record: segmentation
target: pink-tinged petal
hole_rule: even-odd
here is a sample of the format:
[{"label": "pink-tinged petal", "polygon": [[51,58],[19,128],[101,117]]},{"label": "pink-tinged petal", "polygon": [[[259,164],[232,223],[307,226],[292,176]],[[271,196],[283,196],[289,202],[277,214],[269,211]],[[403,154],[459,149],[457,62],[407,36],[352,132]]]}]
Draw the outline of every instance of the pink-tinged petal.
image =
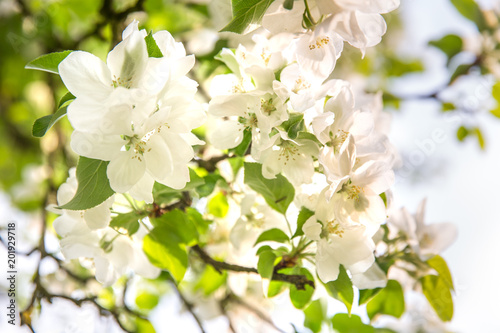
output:
[{"label": "pink-tinged petal", "polygon": [[153,203],[153,197],[152,192],[155,180],[147,171],[136,185],[135,185],[128,191],[131,196],[135,199],[140,201],[144,201],[149,204]]},{"label": "pink-tinged petal", "polygon": [[103,101],[113,92],[113,87],[110,70],[102,60],[95,56],[89,53],[81,51],[74,51],[67,56],[59,65],[59,73],[63,82],[69,91],[78,98],[86,98],[99,101]]},{"label": "pink-tinged petal", "polygon": [[111,160],[107,168],[107,175],[109,179],[111,188],[116,192],[121,193],[127,192],[131,188],[142,178],[146,170],[146,164],[143,158],[139,155],[135,155],[130,151],[126,152],[121,152]]}]

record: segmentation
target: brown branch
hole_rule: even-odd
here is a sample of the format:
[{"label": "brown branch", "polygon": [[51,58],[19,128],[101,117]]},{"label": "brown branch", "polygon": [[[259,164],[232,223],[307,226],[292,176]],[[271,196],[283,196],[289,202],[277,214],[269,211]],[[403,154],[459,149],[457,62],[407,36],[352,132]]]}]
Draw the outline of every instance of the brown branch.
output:
[{"label": "brown branch", "polygon": [[[247,267],[228,263],[221,261],[216,260],[210,257],[202,248],[196,245],[191,248],[197,253],[201,260],[210,265],[221,275],[223,270],[230,271],[239,272],[254,273],[258,274],[257,269],[252,267]],[[271,280],[289,283],[295,285],[298,290],[305,290],[305,286],[308,285],[315,289],[314,281],[309,280],[305,275],[290,275],[279,273],[275,270],[271,279]]]},{"label": "brown branch", "polygon": [[190,313],[195,320],[199,327],[201,332],[203,333],[207,332],[204,329],[201,319],[198,317],[194,311],[194,305],[185,298],[185,297],[179,289],[177,285],[174,284],[176,283],[172,283],[173,286],[179,297],[183,303],[186,307],[186,308]]}]

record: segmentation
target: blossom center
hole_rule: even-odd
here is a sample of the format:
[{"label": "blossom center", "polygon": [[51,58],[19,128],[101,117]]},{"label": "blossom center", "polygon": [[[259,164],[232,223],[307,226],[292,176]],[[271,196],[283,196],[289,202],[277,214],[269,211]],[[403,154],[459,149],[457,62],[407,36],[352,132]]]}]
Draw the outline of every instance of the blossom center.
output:
[{"label": "blossom center", "polygon": [[295,86],[292,90],[295,94],[299,94],[297,93],[301,90],[309,89],[311,86],[312,85],[301,77],[299,77],[295,82]]},{"label": "blossom center", "polygon": [[334,148],[334,152],[338,152],[343,144],[349,136],[349,132],[339,129],[335,135],[331,130],[329,133],[330,140],[327,144],[327,146]]},{"label": "blossom center", "polygon": [[279,151],[280,149],[278,160],[281,160],[283,157],[284,163],[285,166],[290,159],[295,160],[295,155],[299,154],[299,150],[296,146],[296,145],[288,141],[283,141],[279,147]]},{"label": "blossom center", "polygon": [[309,44],[309,50],[320,49],[322,48],[330,42],[330,38],[327,36],[320,36],[316,38],[316,39],[313,43]]}]

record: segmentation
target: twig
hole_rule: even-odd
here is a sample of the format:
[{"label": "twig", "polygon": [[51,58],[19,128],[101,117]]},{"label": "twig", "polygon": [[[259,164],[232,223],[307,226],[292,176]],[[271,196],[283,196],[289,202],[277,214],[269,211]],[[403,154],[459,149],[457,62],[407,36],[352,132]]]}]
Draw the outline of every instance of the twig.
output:
[{"label": "twig", "polygon": [[[205,263],[210,265],[220,274],[222,274],[222,270],[238,272],[254,273],[258,274],[258,270],[252,267],[248,267],[237,265],[227,263],[222,261],[218,261],[210,257],[202,248],[195,244],[192,248],[199,256]],[[285,282],[295,285],[298,290],[305,290],[305,286],[308,285],[315,289],[314,282],[310,280],[304,275],[290,275],[279,273],[275,271],[271,279],[271,280]]]},{"label": "twig", "polygon": [[194,311],[194,305],[185,298],[185,297],[179,289],[177,285],[176,285],[172,281],[172,284],[179,297],[186,307],[186,308],[190,313],[195,320],[199,327],[201,332],[203,333],[207,332],[204,329],[203,325],[201,320]]}]

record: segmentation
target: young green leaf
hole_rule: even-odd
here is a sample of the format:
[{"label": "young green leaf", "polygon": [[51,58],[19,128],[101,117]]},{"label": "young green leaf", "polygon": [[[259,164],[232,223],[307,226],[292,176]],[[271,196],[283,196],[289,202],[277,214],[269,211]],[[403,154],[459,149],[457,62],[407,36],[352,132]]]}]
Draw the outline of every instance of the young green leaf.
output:
[{"label": "young green leaf", "polygon": [[[293,283],[290,287],[290,292],[289,296],[295,308],[300,309],[304,308],[310,301],[314,292],[314,288],[307,284],[304,290],[298,290],[296,286]],[[303,268],[295,268],[292,270],[292,274],[298,274],[305,275],[310,281],[314,281],[314,278],[311,273],[307,269],[302,267]]]},{"label": "young green leaf", "polygon": [[378,314],[383,314],[390,315],[399,319],[403,313],[405,309],[404,296],[403,290],[400,284],[395,280],[389,280],[386,287],[376,294],[367,304],[367,313],[370,319],[374,318]]},{"label": "young green leaf", "polygon": [[304,224],[310,217],[314,215],[314,212],[304,207],[302,207],[299,213],[297,220],[297,227],[296,231],[292,237],[293,238],[304,235],[302,228]]},{"label": "young green leaf", "polygon": [[156,227],[161,227],[173,234],[174,234],[181,240],[179,241],[189,246],[194,246],[198,241],[198,233],[196,227],[186,214],[178,209],[176,209],[171,211],[164,214],[157,218],[151,218],[151,223]]},{"label": "young green leaf", "polygon": [[28,63],[25,67],[27,69],[31,69],[44,71],[56,74],[58,74],[58,65],[73,51],[67,50],[68,51],[57,52],[46,54],[39,57],[35,59]]},{"label": "young green leaf", "polygon": [[304,322],[304,326],[310,329],[313,333],[317,333],[321,331],[322,324],[326,317],[326,307],[323,303],[321,299],[318,299],[310,303],[308,307],[304,309],[304,313],[305,317]]},{"label": "young green leaf", "polygon": [[452,277],[450,271],[446,262],[441,256],[437,255],[435,255],[435,256],[428,260],[427,259],[427,264],[438,272],[439,276],[443,279],[451,290],[454,290],[454,287]]},{"label": "young green leaf", "polygon": [[257,269],[262,278],[270,279],[273,275],[274,269],[274,263],[276,259],[276,255],[271,251],[264,251],[259,254],[259,258],[257,266]]},{"label": "young green leaf", "polygon": [[76,175],[78,182],[78,187],[75,196],[67,203],[59,207],[60,209],[77,210],[84,210],[92,208],[100,204],[110,197],[115,192],[111,189],[106,173],[108,162],[99,160],[92,159],[81,156],[76,169]]},{"label": "young green leaf", "polygon": [[54,114],[45,116],[38,119],[34,122],[32,130],[32,135],[35,137],[43,137],[50,128],[61,118],[66,115],[67,111],[67,106],[63,106],[57,110]]},{"label": "young green leaf", "polygon": [[442,321],[451,321],[454,312],[453,301],[452,297],[448,283],[441,276],[431,275],[427,275],[420,279],[422,286],[423,292],[426,297],[431,305],[434,309],[437,314]]},{"label": "young green leaf", "polygon": [[216,217],[222,218],[225,217],[229,209],[229,205],[227,199],[227,197],[221,192],[219,192],[208,201],[207,206],[208,213],[212,214]]},{"label": "young green leaf", "polygon": [[326,283],[325,287],[330,296],[344,303],[350,315],[352,307],[354,296],[353,285],[351,280],[348,275],[344,267],[341,264],[339,267],[339,274],[337,280]]},{"label": "young green leaf", "polygon": [[272,228],[263,232],[258,238],[254,244],[254,246],[259,243],[261,242],[268,241],[273,241],[282,243],[288,241],[289,237],[285,232],[280,229],[276,228]]},{"label": "young green leaf", "polygon": [[355,315],[350,315],[342,313],[338,313],[331,320],[333,328],[338,332],[345,333],[374,333],[375,329],[372,326],[364,324],[359,316]]},{"label": "young green leaf", "polygon": [[151,32],[145,37],[145,38],[148,54],[149,57],[157,58],[161,58],[164,56],[163,55],[154,38]]},{"label": "young green leaf", "polygon": [[135,303],[141,310],[151,310],[155,308],[158,305],[159,301],[159,296],[156,294],[154,294],[144,291],[140,293],[136,296]]},{"label": "young green leaf", "polygon": [[252,141],[252,134],[251,130],[247,129],[244,129],[243,137],[242,141],[239,145],[234,148],[229,149],[228,151],[234,153],[236,156],[241,157],[245,156],[246,153]]},{"label": "young green leaf", "polygon": [[374,289],[360,289],[359,292],[359,299],[358,304],[360,305],[364,304],[369,301],[377,294],[383,289],[381,288],[376,288]]},{"label": "young green leaf", "polygon": [[439,49],[444,53],[445,53],[448,59],[448,64],[452,58],[456,55],[462,51],[463,43],[462,38],[456,35],[449,34],[445,36],[438,40],[433,40],[429,42],[429,45],[433,46]]},{"label": "young green leaf", "polygon": [[226,31],[238,33],[240,34],[244,32],[248,25],[252,23],[259,23],[267,9],[274,0],[232,0],[232,7],[233,17],[229,24],[224,27],[221,31]]},{"label": "young green leaf", "polygon": [[152,264],[162,269],[166,269],[177,282],[180,282],[183,278],[187,269],[188,263],[188,256],[185,244],[178,236],[171,232],[171,229],[164,226],[156,227],[147,235],[143,238],[143,248],[144,252]]},{"label": "young green leaf", "polygon": [[212,266],[206,265],[200,278],[194,287],[194,290],[202,290],[205,296],[209,296],[224,284],[227,278],[227,272],[225,271],[221,274],[215,270]]},{"label": "young green leaf", "polygon": [[460,13],[464,17],[470,20],[475,23],[479,31],[486,30],[487,26],[485,18],[479,6],[475,0],[451,0],[451,2]]},{"label": "young green leaf", "polygon": [[275,179],[267,179],[262,176],[262,165],[257,163],[245,163],[244,166],[245,169],[244,182],[254,190],[262,195],[270,207],[283,214],[285,214],[288,207],[294,198],[295,190],[292,184],[282,175],[278,174]]},{"label": "young green leaf", "polygon": [[138,212],[134,211],[129,213],[119,214],[112,218],[110,222],[110,226],[122,234],[126,234],[130,236],[134,234],[138,231],[140,225],[139,220],[147,216],[147,212]]}]

